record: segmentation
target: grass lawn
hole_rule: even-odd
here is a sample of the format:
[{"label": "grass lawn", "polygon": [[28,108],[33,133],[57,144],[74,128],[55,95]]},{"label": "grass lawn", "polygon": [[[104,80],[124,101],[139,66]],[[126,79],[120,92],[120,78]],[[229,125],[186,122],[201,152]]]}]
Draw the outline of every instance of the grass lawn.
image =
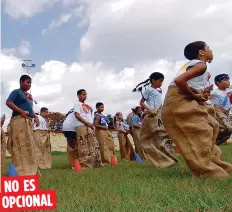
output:
[{"label": "grass lawn", "polygon": [[[91,211],[106,212],[116,211],[120,212],[151,211],[172,211],[170,212],[181,211],[185,212],[194,211],[232,211],[232,174],[229,178],[220,180],[212,179],[193,179],[189,170],[186,166],[181,156],[179,156],[181,161],[179,165],[168,169],[160,169],[156,168],[148,161],[144,162],[140,164],[135,162],[121,162],[118,158],[119,162],[118,166],[111,168],[108,164],[103,168],[89,170],[85,170],[81,173],[76,173],[70,169],[66,162],[66,153],[53,153],[53,170],[41,170],[42,176],[40,180],[40,186],[42,190],[55,189],[57,192],[58,212],[68,212]],[[228,145],[222,145],[221,148],[223,152],[223,158],[227,161],[232,163],[232,143]]]}]

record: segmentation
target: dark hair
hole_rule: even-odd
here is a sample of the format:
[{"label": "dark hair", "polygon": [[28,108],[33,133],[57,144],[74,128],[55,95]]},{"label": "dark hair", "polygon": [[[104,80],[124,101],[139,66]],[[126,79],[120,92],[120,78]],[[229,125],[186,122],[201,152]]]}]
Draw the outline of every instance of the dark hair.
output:
[{"label": "dark hair", "polygon": [[141,106],[137,106],[134,110],[135,115],[141,107],[142,108]]},{"label": "dark hair", "polygon": [[137,106],[134,111],[135,115],[139,116],[140,119],[142,115],[143,114],[137,114],[138,110],[140,109],[138,108],[141,108],[143,112],[143,108],[141,106]]},{"label": "dark hair", "polygon": [[222,74],[220,74],[216,76],[215,77],[214,82],[215,80],[215,84],[222,81],[222,80],[229,79],[229,75],[224,73]]},{"label": "dark hair", "polygon": [[[148,79],[138,84],[132,91],[132,92],[136,92],[137,91],[142,92],[142,85],[140,88],[139,86],[143,84],[145,84],[144,87],[145,87],[150,84],[151,84],[152,80],[155,80],[164,79],[164,75],[162,73],[158,72],[155,72],[151,74]],[[138,89],[136,88],[139,87]]]},{"label": "dark hair", "polygon": [[48,108],[44,107],[42,107],[40,111],[40,113],[48,111]]},{"label": "dark hair", "polygon": [[99,106],[105,105],[101,102],[97,102],[99,103],[96,103],[96,108],[101,107]]},{"label": "dark hair", "polygon": [[204,50],[206,45],[207,44],[203,41],[194,41],[196,42],[189,43],[184,49],[184,56],[189,60],[198,59],[199,53],[200,50]]},{"label": "dark hair", "polygon": [[28,75],[23,75],[21,76],[19,81],[22,82],[20,81],[24,82],[26,80],[31,80],[31,77]]},{"label": "dark hair", "polygon": [[81,89],[77,91],[77,95],[81,95],[83,93],[81,92],[87,91],[85,89]]}]

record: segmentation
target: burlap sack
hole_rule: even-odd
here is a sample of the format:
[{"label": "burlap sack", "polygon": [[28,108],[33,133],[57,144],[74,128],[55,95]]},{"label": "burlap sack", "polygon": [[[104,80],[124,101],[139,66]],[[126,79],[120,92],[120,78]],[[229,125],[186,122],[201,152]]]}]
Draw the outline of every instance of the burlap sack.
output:
[{"label": "burlap sack", "polygon": [[120,132],[118,132],[118,136],[119,144],[121,159],[124,160],[122,159],[129,160],[135,160],[135,148],[133,139],[131,135],[130,134],[126,135]]},{"label": "burlap sack", "polygon": [[114,154],[114,139],[112,135],[110,134],[108,130],[96,129],[95,132],[96,137],[99,144],[101,154],[102,162],[110,164],[111,162],[111,158]]},{"label": "burlap sack", "polygon": [[52,165],[51,147],[50,138],[50,132],[46,130],[35,130],[34,133],[34,141],[36,150],[36,154],[38,163],[40,169],[51,169]]},{"label": "burlap sack", "polygon": [[8,137],[7,141],[6,148],[9,154],[12,155],[12,149],[11,136],[10,131],[8,131]]},{"label": "burlap sack", "polygon": [[1,176],[4,176],[5,174],[6,169],[5,171],[6,162],[6,142],[5,133],[3,129],[2,128],[1,126]]},{"label": "burlap sack", "polygon": [[33,125],[31,121],[28,119],[26,119],[19,115],[12,118],[10,122],[10,131],[12,150],[12,163],[14,164],[16,171],[19,176],[28,175],[36,175],[38,171],[38,166],[36,158],[34,139]]},{"label": "burlap sack", "polygon": [[216,118],[219,124],[219,132],[217,137],[216,144],[219,145],[223,144],[225,142],[230,139],[232,132],[232,123],[230,119],[230,117],[229,110],[225,110],[225,109],[219,106],[215,105],[214,106],[216,113]]},{"label": "burlap sack", "polygon": [[143,119],[142,124],[140,130],[140,142],[143,150],[147,158],[157,167],[164,168],[173,166],[178,160],[175,156],[174,147],[172,141],[168,136],[163,126],[160,113],[160,109],[155,117],[146,112],[143,115]]},{"label": "burlap sack", "polygon": [[139,156],[142,158],[140,159],[146,160],[148,159],[145,154],[141,146],[140,141],[140,128],[139,128],[132,126],[132,131],[131,129],[133,140],[134,140],[135,148],[136,153],[140,155]]},{"label": "burlap sack", "polygon": [[198,102],[189,98],[182,94],[180,92],[175,86],[170,86],[166,95],[162,111],[162,118],[164,126],[168,134],[176,145],[181,149],[181,152],[189,168],[190,168],[194,177],[228,177],[228,172],[232,172],[232,165],[221,160],[221,151],[219,147],[215,145],[219,127],[217,120],[216,122],[215,113],[213,107],[202,102]]},{"label": "burlap sack", "polygon": [[104,166],[101,159],[101,155],[99,145],[94,133],[94,131],[90,128],[86,126],[78,126],[77,129],[77,145],[79,160],[81,166],[84,167],[88,167],[92,168],[96,167],[100,167]]}]

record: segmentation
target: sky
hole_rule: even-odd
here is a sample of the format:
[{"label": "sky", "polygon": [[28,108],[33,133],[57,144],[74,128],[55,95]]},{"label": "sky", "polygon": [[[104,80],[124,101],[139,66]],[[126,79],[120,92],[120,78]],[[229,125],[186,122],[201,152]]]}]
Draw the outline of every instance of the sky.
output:
[{"label": "sky", "polygon": [[1,112],[6,114],[7,124],[12,112],[6,107],[5,102],[11,91],[19,87],[18,81],[21,75],[27,73],[21,66],[24,60],[30,59],[37,66],[28,71],[33,78],[31,92],[38,104],[34,106],[37,113],[42,106],[48,107],[50,111],[67,113],[77,101],[76,91],[83,88],[87,90],[88,96],[88,103],[94,108],[97,101],[105,103],[105,113],[114,115],[117,111],[123,112],[125,117],[129,112],[131,108],[138,105],[141,97],[140,93],[132,93],[132,89],[139,83],[147,79],[152,72],[158,71],[166,75],[162,89],[164,96],[169,84],[182,64],[186,62],[183,53],[184,48],[188,43],[198,40],[204,40],[214,52],[214,61],[208,65],[208,71],[212,74],[211,83],[216,74],[227,73],[232,77],[232,0],[206,0],[202,1],[170,0],[76,0],[2,0],[1,9],[2,32],[1,37]]}]

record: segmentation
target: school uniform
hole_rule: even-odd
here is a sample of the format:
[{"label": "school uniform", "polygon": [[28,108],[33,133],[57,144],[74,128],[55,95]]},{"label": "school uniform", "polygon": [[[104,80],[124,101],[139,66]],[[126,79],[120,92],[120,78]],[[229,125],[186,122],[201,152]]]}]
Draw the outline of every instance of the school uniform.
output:
[{"label": "school uniform", "polygon": [[[232,171],[232,164],[225,162],[220,159],[222,153],[219,147],[215,145],[216,140],[219,128],[219,126],[215,116],[215,109],[210,105],[206,104],[206,102],[194,100],[191,96],[187,96],[180,91],[173,80],[166,94],[162,111],[162,117],[164,126],[168,134],[175,144],[179,147],[188,167],[191,169],[193,176],[198,177],[224,177],[228,176],[228,173]],[[194,78],[187,81],[188,85],[196,92],[202,92],[208,85],[209,74],[206,70],[202,75]],[[198,63],[205,63],[199,60],[191,60],[182,67],[177,75],[178,76],[185,72],[191,67]]]}]

